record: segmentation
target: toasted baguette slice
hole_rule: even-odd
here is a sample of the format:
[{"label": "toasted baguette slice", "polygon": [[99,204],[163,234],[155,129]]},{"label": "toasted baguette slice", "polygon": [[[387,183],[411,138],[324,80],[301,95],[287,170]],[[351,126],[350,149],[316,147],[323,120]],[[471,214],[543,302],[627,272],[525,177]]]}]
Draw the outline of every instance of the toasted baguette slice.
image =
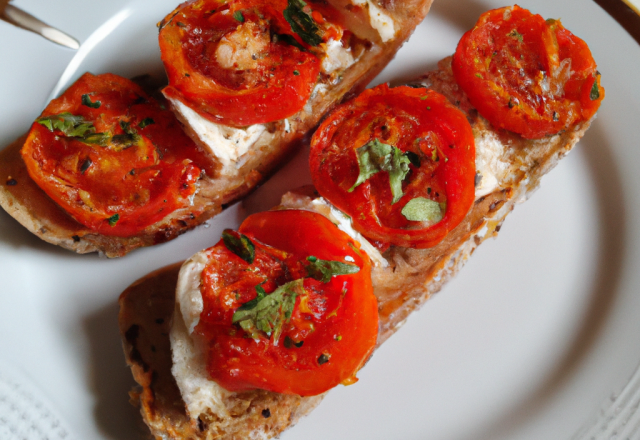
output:
[{"label": "toasted baguette slice", "polygon": [[[394,21],[394,34],[385,42],[368,23],[353,23],[372,37],[372,43],[360,56],[357,61],[343,72],[340,80],[333,84],[324,84],[320,91],[314,94],[301,111],[285,120],[268,123],[247,152],[231,165],[215,157],[217,168],[215,176],[202,178],[192,204],[176,211],[132,237],[116,237],[97,234],[72,219],[31,180],[19,153],[26,136],[22,137],[0,152],[0,175],[4,179],[0,185],[0,206],[30,231],[45,241],[79,253],[99,252],[109,257],[120,257],[134,249],[168,241],[204,222],[220,212],[226,206],[243,197],[269,176],[301,144],[304,137],[317,125],[324,114],[346,97],[359,93],[388,63],[429,11],[432,0],[404,0],[400,2],[365,2],[366,10],[376,8]],[[174,103],[173,108],[190,136],[206,150],[212,147],[189,125],[192,121],[183,108]],[[352,4],[335,0],[336,5],[347,15]]]},{"label": "toasted baguette slice", "polygon": [[[542,176],[554,167],[574,146],[590,125],[590,121],[577,125],[566,131],[540,140],[526,140],[515,134],[496,130],[471,107],[465,95],[454,82],[449,58],[441,62],[438,70],[421,77],[416,83],[430,87],[446,96],[466,113],[473,126],[476,142],[478,173],[475,202],[465,219],[436,247],[428,249],[413,249],[392,247],[380,256],[371,256],[376,263],[372,272],[374,292],[379,302],[380,321],[379,346],[395,332],[412,311],[418,308],[459,270],[477,246],[489,237],[496,236],[506,216],[516,204],[525,200],[538,186]],[[225,418],[215,417],[206,414],[190,416],[180,398],[181,394],[171,372],[172,359],[170,351],[169,334],[173,317],[179,318],[179,313],[174,314],[175,286],[179,269],[177,265],[154,272],[127,289],[120,297],[120,325],[126,357],[140,388],[131,394],[140,405],[143,418],[157,439],[268,438],[276,436],[316,406],[323,396],[303,397],[256,391],[233,395],[225,403],[233,415]],[[280,208],[311,209],[328,214],[331,208],[319,209],[313,187],[285,194]]]}]

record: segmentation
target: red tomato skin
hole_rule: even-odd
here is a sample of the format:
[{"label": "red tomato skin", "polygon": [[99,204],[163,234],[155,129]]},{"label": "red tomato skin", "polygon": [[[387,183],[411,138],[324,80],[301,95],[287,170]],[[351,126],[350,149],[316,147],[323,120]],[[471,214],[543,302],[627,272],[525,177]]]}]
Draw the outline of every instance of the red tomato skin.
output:
[{"label": "red tomato skin", "polygon": [[[92,230],[103,235],[124,237],[133,236],[146,227],[160,220],[170,213],[188,203],[188,199],[195,191],[201,169],[208,166],[204,155],[184,133],[172,113],[162,109],[133,82],[111,74],[97,75],[85,74],[62,95],[49,104],[40,116],[48,116],[68,112],[93,122],[97,132],[113,131],[119,121],[129,121],[143,139],[142,146],[133,146],[117,152],[107,147],[92,146],[68,137],[57,131],[53,131],[34,121],[21,153],[30,176],[47,195],[77,221]],[[95,109],[81,104],[81,96],[88,93],[93,101],[101,100],[101,106]],[[140,129],[138,123],[150,116],[155,122]],[[92,163],[84,172],[78,168],[87,158]],[[120,217],[115,222],[108,219],[116,214]]]},{"label": "red tomato skin", "polygon": [[[348,236],[340,231],[325,217],[309,211],[288,210],[266,212],[252,215],[244,221],[239,230],[254,242],[268,243],[289,254],[290,261],[302,262],[309,254],[321,259],[333,260],[348,255],[362,268],[357,274],[334,276],[327,284],[308,278],[304,282],[305,289],[323,289],[318,298],[330,305],[321,312],[323,321],[309,320],[302,311],[301,298],[297,298],[291,321],[293,326],[313,322],[315,327],[303,338],[303,346],[288,348],[283,347],[284,333],[277,345],[265,336],[256,340],[246,337],[243,331],[234,328],[231,322],[232,313],[211,313],[212,298],[203,294],[205,310],[196,329],[210,341],[207,360],[208,370],[213,380],[228,390],[239,392],[258,388],[281,393],[307,396],[319,394],[345,381],[351,380],[370,356],[376,343],[378,330],[378,315],[377,302],[372,292],[369,259]],[[245,262],[235,255],[227,256],[230,265],[246,266]],[[329,361],[319,366],[318,357],[324,353],[329,354]],[[224,252],[218,243],[216,252]],[[253,298],[244,298],[239,302],[245,302]],[[241,304],[235,303],[232,308],[236,308]],[[295,330],[290,330],[288,334],[295,334]]]},{"label": "red tomato skin", "polygon": [[[169,78],[169,86],[162,91],[167,98],[178,100],[212,122],[234,126],[245,126],[279,120],[291,116],[302,109],[310,97],[320,72],[320,62],[316,56],[283,42],[269,43],[268,54],[255,68],[239,73],[259,77],[255,84],[239,80],[232,70],[221,67],[215,58],[206,58],[202,53],[208,42],[205,37],[211,34],[216,42],[241,24],[233,16],[233,12],[242,12],[245,22],[255,19],[254,8],[259,8],[262,14],[271,20],[269,24],[274,32],[291,35],[299,40],[298,36],[293,34],[282,13],[288,4],[284,0],[262,3],[255,0],[238,0],[222,5],[216,0],[206,0],[203,6],[202,1],[192,1],[183,4],[165,18],[159,34],[159,41],[162,59]],[[210,17],[206,11],[228,11],[223,19]],[[191,32],[194,28],[202,31],[197,37]],[[216,29],[215,25],[224,26],[224,34]]]},{"label": "red tomato skin", "polygon": [[[471,128],[464,114],[449,103],[445,97],[431,90],[420,88],[403,87],[390,88],[384,84],[374,88],[366,90],[357,98],[339,107],[327,117],[313,136],[311,145],[310,164],[313,182],[319,193],[336,207],[350,216],[355,229],[369,239],[385,246],[389,244],[406,247],[421,248],[433,247],[463,220],[474,201],[475,157],[475,142]],[[377,132],[373,132],[363,123],[364,129],[355,128],[354,139],[339,138],[356,123],[349,121],[368,121],[374,119],[370,115],[380,116],[390,128],[395,120],[400,120],[404,126],[419,121],[410,129],[398,128],[393,135],[399,138],[397,147],[406,152],[411,141],[437,133],[439,155],[445,159],[431,172],[415,172],[412,183],[404,187],[404,196],[392,206],[387,173],[378,173],[351,192],[347,191],[355,182],[358,171],[355,149],[375,138]],[[417,196],[431,198],[427,190],[433,187],[446,193],[447,208],[441,221],[429,227],[417,229],[405,228],[412,224],[400,214],[401,208],[411,199]],[[344,156],[337,156],[336,150],[346,152]],[[454,144],[455,148],[443,148]],[[337,160],[330,159],[335,155]]]},{"label": "red tomato skin", "polygon": [[[495,127],[513,131],[528,139],[535,139],[554,134],[575,124],[590,119],[596,112],[605,94],[604,89],[600,85],[600,76],[597,72],[595,62],[586,43],[564,28],[559,20],[547,22],[539,15],[533,15],[528,10],[515,6],[488,11],[482,15],[474,28],[463,35],[453,56],[452,68],[456,81],[469,98],[472,105]],[[561,63],[567,63],[571,72],[569,79],[564,77]],[[592,100],[591,93],[594,81],[598,82],[598,97]],[[545,83],[556,92],[546,91]],[[524,83],[525,78],[531,81],[529,86]]]}]

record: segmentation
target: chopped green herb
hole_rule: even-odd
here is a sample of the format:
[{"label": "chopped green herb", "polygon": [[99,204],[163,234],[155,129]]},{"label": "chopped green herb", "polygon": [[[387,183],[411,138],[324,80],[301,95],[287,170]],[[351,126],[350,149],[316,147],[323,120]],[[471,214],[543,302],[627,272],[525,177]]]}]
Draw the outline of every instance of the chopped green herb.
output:
[{"label": "chopped green herb", "polygon": [[299,35],[303,41],[311,46],[317,46],[323,41],[319,34],[320,30],[313,18],[303,10],[307,4],[302,0],[288,0],[288,5],[283,14],[288,23],[290,24],[292,31]]},{"label": "chopped green herb", "polygon": [[83,175],[87,170],[92,164],[92,160],[89,158],[87,158],[82,164],[80,168],[80,171]]},{"label": "chopped green herb", "polygon": [[303,279],[299,279],[285,284],[279,287],[272,293],[264,296],[250,309],[241,310],[237,309],[232,318],[232,322],[239,324],[242,329],[253,338],[258,338],[262,332],[271,338],[274,345],[277,345],[285,323],[289,322],[291,317],[297,296],[305,293],[303,285]]},{"label": "chopped green herb", "polygon": [[442,220],[443,214],[440,204],[438,202],[422,197],[418,197],[409,201],[403,208],[401,212],[407,220],[414,221],[427,222],[434,224]]},{"label": "chopped green herb", "polygon": [[259,285],[256,285],[255,288],[257,294],[255,298],[240,306],[237,310],[238,311],[253,310],[251,309],[255,308],[259,301],[263,299],[267,295],[262,285],[264,282]]},{"label": "chopped green herb", "polygon": [[236,233],[229,229],[225,229],[222,234],[223,241],[228,250],[229,250],[241,258],[248,263],[252,264],[255,258],[255,247],[249,238],[242,234]]},{"label": "chopped green herb", "polygon": [[275,34],[276,39],[275,42],[280,41],[286,42],[285,43],[295,47],[304,52],[306,52],[306,50],[292,35],[286,34]]},{"label": "chopped green herb", "polygon": [[304,343],[304,341],[295,342],[295,341],[288,336],[285,336],[284,341],[284,347],[287,348],[294,348],[292,347],[301,348]]},{"label": "chopped green herb", "polygon": [[155,124],[155,120],[150,117],[148,117],[144,119],[138,124],[138,127],[142,129],[143,128],[147,127],[149,125]]},{"label": "chopped green herb", "polygon": [[104,147],[108,145],[111,138],[111,135],[108,133],[90,133],[85,135],[82,139],[80,139],[83,143],[92,145],[96,145]]},{"label": "chopped green herb", "polygon": [[244,23],[245,19],[241,11],[235,11],[233,15],[234,19],[235,19],[239,22]]},{"label": "chopped green herb", "polygon": [[519,42],[523,42],[523,35],[519,33],[516,29],[513,29],[507,36],[516,38]]},{"label": "chopped green herb", "polygon": [[598,85],[598,81],[596,80],[593,85],[590,94],[590,98],[591,100],[595,100],[599,99],[600,95]]},{"label": "chopped green herb", "polygon": [[121,121],[120,124],[125,133],[112,136],[110,132],[96,133],[94,125],[90,122],[85,120],[82,116],[77,116],[67,112],[58,114],[44,117],[35,120],[40,124],[46,127],[51,131],[60,130],[67,136],[89,145],[95,145],[105,147],[111,143],[119,150],[129,147],[138,143],[141,138],[137,133],[135,129],[131,128],[129,123]]},{"label": "chopped green herb", "polygon": [[115,214],[107,219],[108,222],[111,227],[117,226],[116,225],[120,218],[118,213]]},{"label": "chopped green herb", "polygon": [[81,116],[72,115],[70,112],[64,112],[59,114],[42,117],[35,121],[52,131],[59,130],[69,137],[82,137],[88,133],[93,133],[95,130],[93,124],[86,120]]},{"label": "chopped green herb", "polygon": [[380,142],[377,138],[356,149],[356,151],[360,173],[355,184],[347,191],[352,192],[355,188],[380,171],[384,171],[388,173],[393,199],[392,203],[396,203],[403,196],[402,183],[409,172],[410,159],[399,148]]},{"label": "chopped green herb", "polygon": [[94,102],[91,101],[89,94],[83,94],[81,98],[81,100],[82,104],[88,107],[96,109],[100,107],[102,102],[98,100]]},{"label": "chopped green herb", "polygon": [[122,134],[115,135],[111,137],[111,142],[120,149],[124,149],[132,146],[138,143],[141,139],[141,137],[134,128],[131,127],[129,122],[124,121],[120,121],[120,125],[123,131]]},{"label": "chopped green herb", "polygon": [[293,73],[295,76],[299,76],[300,74],[301,73],[297,70],[294,70]]},{"label": "chopped green herb", "polygon": [[329,282],[333,276],[340,275],[359,273],[360,267],[354,264],[343,263],[338,261],[328,260],[322,260],[312,256],[307,258],[310,263],[306,268],[308,276],[324,283]]},{"label": "chopped green herb", "polygon": [[409,160],[411,164],[418,168],[421,166],[421,162],[420,158],[417,154],[410,151],[406,151],[404,154]]}]

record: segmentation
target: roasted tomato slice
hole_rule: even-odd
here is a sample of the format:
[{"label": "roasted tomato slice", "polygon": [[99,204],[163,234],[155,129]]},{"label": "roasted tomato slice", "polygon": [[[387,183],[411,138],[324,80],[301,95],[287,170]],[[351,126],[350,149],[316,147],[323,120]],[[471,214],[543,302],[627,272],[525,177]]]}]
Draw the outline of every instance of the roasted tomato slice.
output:
[{"label": "roasted tomato slice", "polygon": [[78,222],[98,233],[116,236],[130,236],[163,218],[175,210],[189,204],[189,198],[196,190],[196,183],[201,172],[196,163],[205,163],[203,156],[196,146],[183,132],[180,125],[171,112],[162,108],[138,86],[129,80],[110,74],[96,76],[86,73],[58,98],[53,100],[33,124],[21,152],[30,176],[53,200]]},{"label": "roasted tomato slice", "polygon": [[452,66],[456,81],[468,96],[470,101],[492,125],[518,133],[526,138],[533,139],[556,133],[577,123],[590,119],[596,112],[604,96],[604,90],[600,85],[600,75],[587,44],[564,28],[559,20],[546,20],[516,5],[486,12],[482,15],[474,28],[466,33],[460,41],[454,56]]},{"label": "roasted tomato slice", "polygon": [[369,258],[356,243],[324,217],[314,212],[298,210],[262,212],[248,217],[239,229],[239,233],[226,230],[218,244],[207,250],[208,262],[200,277],[204,308],[195,331],[208,341],[207,367],[212,379],[228,390],[264,389],[281,393],[304,395],[317,395],[341,383],[348,384],[356,380],[355,375],[371,354],[376,342],[378,329],[377,301],[372,292]]},{"label": "roasted tomato slice", "polygon": [[[168,98],[179,100],[213,122],[235,126],[244,126],[283,119],[299,111],[308,100],[316,83],[320,68],[319,59],[305,48],[306,43],[294,32],[283,14],[288,6],[286,0],[265,1],[255,0],[235,0],[227,2],[216,0],[197,0],[185,3],[164,19],[159,36],[161,54],[169,79],[169,86],[162,91]],[[312,15],[303,15],[311,20]],[[318,44],[320,40],[310,42]]]},{"label": "roasted tomato slice", "polygon": [[310,161],[313,182],[319,193],[351,218],[354,228],[383,248],[389,244],[407,247],[421,248],[434,246],[465,217],[474,200],[475,158],[475,145],[471,127],[464,114],[448,102],[445,97],[429,89],[403,86],[389,89],[385,84],[367,90],[355,99],[339,107],[326,118],[312,138]]}]

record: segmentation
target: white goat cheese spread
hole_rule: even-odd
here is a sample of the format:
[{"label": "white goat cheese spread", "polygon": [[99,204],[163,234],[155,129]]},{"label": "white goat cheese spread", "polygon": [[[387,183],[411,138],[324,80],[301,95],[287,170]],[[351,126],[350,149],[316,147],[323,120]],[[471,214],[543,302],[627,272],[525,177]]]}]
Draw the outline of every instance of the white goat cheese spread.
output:
[{"label": "white goat cheese spread", "polygon": [[[195,254],[184,263],[180,271],[176,292],[176,310],[170,336],[173,363],[172,372],[191,418],[195,419],[202,413],[208,410],[219,415],[226,415],[228,411],[224,403],[225,398],[232,394],[210,379],[206,369],[205,357],[199,344],[194,340],[193,333],[203,310],[203,301],[200,288],[202,273],[206,266],[208,259],[206,249]],[[367,253],[375,265],[386,267],[388,263],[376,248],[352,228],[350,218],[332,206],[320,197],[312,202],[310,208],[325,216],[356,241],[360,243],[361,249]]]},{"label": "white goat cheese spread", "polygon": [[475,198],[477,199],[494,191],[498,188],[498,183],[505,180],[505,175],[508,171],[510,165],[502,160],[504,152],[504,146],[497,137],[496,134],[488,131],[484,131],[479,135],[476,133],[475,139],[476,153],[476,171],[481,177],[479,184],[475,187]]},{"label": "white goat cheese spread", "polygon": [[326,55],[322,61],[322,73],[329,74],[339,69],[346,69],[356,62],[351,52],[350,48],[345,48],[340,41],[338,41],[331,39],[325,45],[325,53]]},{"label": "white goat cheese spread", "polygon": [[192,336],[203,309],[203,301],[200,290],[202,272],[207,264],[207,256],[206,251],[200,251],[184,263],[181,269],[176,290],[176,310],[170,334],[170,339],[172,351],[172,373],[176,380],[190,417],[194,419],[208,410],[222,416],[228,414],[224,400],[230,393],[208,377],[204,353]]},{"label": "white goat cheese spread", "polygon": [[172,104],[183,117],[205,146],[208,148],[208,152],[217,158],[223,166],[222,174],[233,174],[237,171],[236,164],[238,161],[260,138],[268,130],[264,124],[256,124],[242,128],[231,127],[212,122],[202,116],[178,100],[171,100]]},{"label": "white goat cheese spread", "polygon": [[352,0],[352,3],[359,6],[368,5],[368,10],[370,18],[370,24],[379,34],[383,43],[391,40],[395,37],[395,27],[393,19],[382,11],[372,0]]},{"label": "white goat cheese spread", "polygon": [[352,239],[360,244],[361,249],[367,253],[374,265],[382,267],[388,267],[388,262],[372,244],[358,232],[353,229],[350,217],[334,207],[323,198],[316,198],[311,203],[313,209],[331,220],[341,230],[351,237]]}]

